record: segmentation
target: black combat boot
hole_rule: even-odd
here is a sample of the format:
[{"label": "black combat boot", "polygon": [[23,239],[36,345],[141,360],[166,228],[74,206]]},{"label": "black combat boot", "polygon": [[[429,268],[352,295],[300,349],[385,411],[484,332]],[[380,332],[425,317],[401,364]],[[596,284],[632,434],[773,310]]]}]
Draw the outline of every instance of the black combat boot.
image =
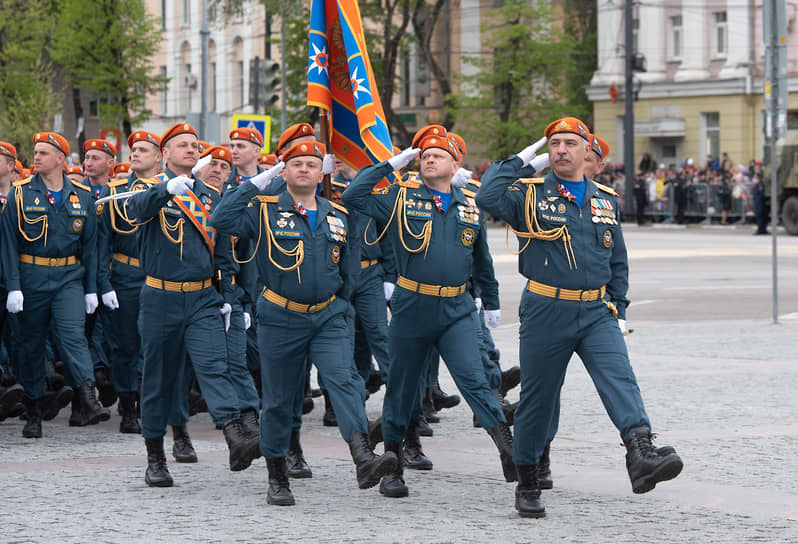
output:
[{"label": "black combat boot", "polygon": [[300,440],[300,429],[292,429],[289,447],[286,458],[287,473],[289,477],[299,479],[312,477],[312,472],[304,456]]},{"label": "black combat boot", "polygon": [[[4,420],[8,417],[13,417],[11,412],[16,412],[18,411],[16,407],[22,400],[24,396],[24,387],[18,383],[7,387],[0,386],[0,421]],[[19,413],[14,414],[19,416]]]},{"label": "black combat boot", "polygon": [[382,433],[381,416],[376,419],[368,422],[368,433],[369,447],[373,450],[379,443],[383,441]]},{"label": "black combat boot", "polygon": [[208,412],[207,404],[196,381],[195,381],[188,393],[189,415],[192,416],[198,413]]},{"label": "black combat boot", "polygon": [[173,484],[173,480],[169,472],[167,467],[163,444],[163,438],[145,438],[145,444],[147,451],[147,461],[148,465],[145,474],[145,482],[152,487],[171,487]]},{"label": "black combat boot", "polygon": [[387,497],[396,498],[407,497],[410,492],[404,481],[403,476],[403,448],[402,443],[385,443],[385,453],[392,452],[397,458],[396,468],[391,472],[382,478],[379,489],[380,493]]},{"label": "black combat boot", "polygon": [[254,409],[247,409],[242,411],[240,416],[243,427],[246,433],[259,439],[260,437],[260,426],[258,412]]},{"label": "black combat boot", "polygon": [[39,399],[41,415],[44,421],[49,421],[55,418],[63,408],[70,404],[74,396],[74,392],[72,388],[63,386],[55,391],[48,391]]},{"label": "black combat boot", "polygon": [[42,422],[38,400],[31,399],[26,396],[23,396],[23,403],[25,407],[27,418],[26,424],[24,425],[22,433],[23,437],[28,438],[42,438]]},{"label": "black combat boot", "polygon": [[269,486],[267,494],[267,503],[280,506],[286,506],[295,505],[295,499],[290,489],[288,476],[286,470],[286,462],[285,458],[276,458],[270,459],[266,459],[269,476]]},{"label": "black combat boot", "polygon": [[181,463],[198,463],[198,458],[187,430],[187,426],[176,426],[172,425],[173,437],[173,444],[172,453],[176,462]]},{"label": "black combat boot", "polygon": [[[95,384],[90,381],[86,381],[78,386],[78,393],[80,409],[79,413],[81,424],[76,426],[92,425],[110,419],[110,411],[102,406],[96,399],[95,388]],[[70,426],[73,420],[70,417]]]},{"label": "black combat boot", "polygon": [[369,376],[366,382],[366,389],[369,394],[373,394],[379,391],[380,387],[385,383],[381,376],[380,372],[372,364],[370,371]]},{"label": "black combat boot", "polygon": [[141,434],[141,426],[135,404],[135,393],[123,393],[119,395],[119,408],[121,419],[119,429],[120,433],[129,434]]},{"label": "black combat boot", "polygon": [[94,369],[95,382],[99,395],[99,401],[103,407],[108,407],[113,405],[117,399],[117,395],[114,388],[111,368],[103,367],[98,367]]},{"label": "black combat boot", "polygon": [[249,467],[254,459],[257,459],[260,455],[260,451],[259,438],[247,434],[242,427],[241,420],[237,418],[227,421],[223,426],[223,431],[229,450],[229,462],[231,471],[240,471]]},{"label": "black combat boot", "polygon": [[69,419],[69,426],[82,426],[86,424],[83,421],[82,412],[80,404],[80,399],[77,389],[73,389],[73,395],[71,401],[71,411]]},{"label": "black combat boot", "polygon": [[498,449],[500,454],[501,464],[506,482],[512,482],[517,481],[517,476],[516,467],[512,459],[513,443],[513,438],[509,426],[505,423],[500,422],[491,429],[488,432]]},{"label": "black combat boot", "polygon": [[[500,389],[502,396],[506,396],[509,391],[520,384],[521,375],[520,366],[514,366],[501,372],[501,382]],[[494,362],[499,366],[498,360]]]},{"label": "black combat boot", "polygon": [[328,390],[321,390],[324,398],[325,412],[323,418],[323,426],[334,427],[338,426],[337,419],[330,401],[329,394]]},{"label": "black combat boot", "polygon": [[682,471],[683,463],[681,459],[671,447],[669,453],[663,454],[652,445],[652,435],[649,429],[643,426],[631,429],[625,441],[625,445],[627,449],[626,460],[627,470],[632,484],[633,492],[639,494],[653,490],[657,483],[675,478]]},{"label": "black combat boot", "polygon": [[302,413],[303,415],[311,412],[315,407],[311,390],[310,383],[310,376],[309,371],[306,375],[306,377],[302,407]]},{"label": "black combat boot", "polygon": [[378,484],[383,476],[394,471],[397,465],[397,457],[394,453],[387,451],[381,456],[375,454],[369,446],[368,437],[366,433],[354,433],[348,441],[352,458],[356,466],[356,472],[359,489],[366,489],[374,486]]},{"label": "black combat boot", "polygon": [[518,483],[515,493],[515,506],[521,517],[538,518],[545,517],[545,508],[540,500],[541,492],[537,479],[538,467],[535,465],[517,465],[518,477]]},{"label": "black combat boot", "polygon": [[438,383],[436,383],[430,388],[432,391],[432,396],[433,406],[436,411],[440,411],[445,408],[451,408],[456,406],[460,403],[460,399],[459,395],[449,395],[443,391]]},{"label": "black combat boot", "polygon": [[550,466],[550,443],[545,447],[537,466],[537,477],[539,488],[542,490],[548,490],[553,488],[553,481]]},{"label": "black combat boot", "polygon": [[433,404],[432,392],[432,388],[426,388],[425,395],[422,404],[423,414],[425,419],[427,423],[440,423],[440,417],[438,413]]},{"label": "black combat boot", "polygon": [[434,433],[433,428],[429,424],[425,417],[421,417],[419,421],[416,422],[420,436],[428,437],[432,437]]},{"label": "black combat boot", "polygon": [[416,470],[432,470],[433,466],[432,462],[423,452],[419,434],[417,426],[411,422],[405,435],[403,463],[405,468]]},{"label": "black combat boot", "polygon": [[[505,398],[500,389],[493,389],[492,391],[500,406],[505,417],[506,422],[508,426],[512,426],[514,423],[514,416],[518,403],[518,402],[511,403]],[[481,425],[475,414],[473,417],[473,427],[480,429]]]}]

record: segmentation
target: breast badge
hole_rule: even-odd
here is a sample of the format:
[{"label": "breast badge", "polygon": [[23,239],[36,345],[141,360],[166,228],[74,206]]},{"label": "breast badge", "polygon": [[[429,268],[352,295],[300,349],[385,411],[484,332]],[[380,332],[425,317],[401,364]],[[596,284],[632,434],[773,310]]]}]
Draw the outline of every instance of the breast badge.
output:
[{"label": "breast badge", "polygon": [[472,245],[474,241],[475,234],[472,228],[467,228],[462,231],[461,236],[461,241],[463,245],[467,247]]},{"label": "breast badge", "polygon": [[610,229],[606,229],[603,233],[602,238],[603,244],[605,248],[611,248],[613,242],[613,238],[612,233]]},{"label": "breast badge", "polygon": [[104,208],[104,204],[102,203],[96,206],[96,212],[98,216],[101,216],[103,212]]},{"label": "breast badge", "polygon": [[83,224],[83,220],[79,218],[77,218],[72,221],[72,227],[74,232],[79,232],[82,230]]},{"label": "breast badge", "polygon": [[331,259],[333,263],[338,264],[340,260],[341,252],[339,245],[335,245],[331,250]]}]

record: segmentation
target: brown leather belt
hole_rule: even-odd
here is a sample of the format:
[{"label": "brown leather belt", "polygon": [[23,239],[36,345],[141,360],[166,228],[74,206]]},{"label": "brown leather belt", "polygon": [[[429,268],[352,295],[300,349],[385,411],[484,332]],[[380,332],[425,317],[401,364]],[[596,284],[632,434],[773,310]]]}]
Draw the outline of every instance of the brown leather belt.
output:
[{"label": "brown leather belt", "polygon": [[373,259],[369,260],[361,260],[360,263],[361,269],[365,269],[371,266],[377,265],[376,264],[380,261],[377,259]]},{"label": "brown leather belt", "polygon": [[421,283],[399,276],[397,283],[398,286],[411,291],[426,295],[447,298],[455,297],[465,292],[466,287],[465,283],[459,286],[448,286],[430,285]]},{"label": "brown leather belt", "polygon": [[119,253],[118,252],[113,254],[114,261],[115,260],[125,264],[135,267],[140,267],[140,262],[138,258],[126,255],[127,254]]},{"label": "brown leather belt", "polygon": [[145,280],[146,285],[154,288],[174,292],[193,292],[208,288],[212,286],[212,280],[208,279],[200,281],[193,281],[179,282],[162,280],[148,275]]},{"label": "brown leather belt", "polygon": [[79,264],[82,262],[75,256],[57,258],[52,258],[29,255],[30,254],[19,254],[19,261],[25,263],[42,266],[57,267],[66,266],[75,264]]},{"label": "brown leather belt", "polygon": [[335,300],[336,296],[333,295],[325,301],[313,304],[307,304],[299,303],[289,300],[274,292],[266,288],[263,292],[263,297],[267,300],[289,310],[300,313],[315,313],[327,307],[331,302]]},{"label": "brown leather belt", "polygon": [[581,301],[585,302],[598,300],[602,298],[606,292],[606,286],[603,286],[598,289],[586,290],[574,290],[558,288],[540,283],[530,279],[527,284],[527,290],[534,293],[552,298],[574,301]]}]

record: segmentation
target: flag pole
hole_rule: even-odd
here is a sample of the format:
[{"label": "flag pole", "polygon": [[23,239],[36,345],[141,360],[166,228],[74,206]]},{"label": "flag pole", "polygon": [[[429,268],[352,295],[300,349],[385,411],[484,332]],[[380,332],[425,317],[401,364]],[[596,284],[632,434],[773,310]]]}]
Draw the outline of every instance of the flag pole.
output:
[{"label": "flag pole", "polygon": [[[321,140],[325,147],[327,153],[332,153],[331,149],[329,123],[328,113],[326,109],[320,107],[320,124]],[[324,173],[322,184],[322,195],[326,200],[332,200],[331,178],[330,174]]]}]

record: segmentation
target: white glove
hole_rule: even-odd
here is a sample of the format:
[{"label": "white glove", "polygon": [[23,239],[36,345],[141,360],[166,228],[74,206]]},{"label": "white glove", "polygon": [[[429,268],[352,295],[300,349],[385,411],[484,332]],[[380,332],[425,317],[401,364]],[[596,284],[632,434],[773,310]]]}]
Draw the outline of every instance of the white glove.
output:
[{"label": "white glove", "polygon": [[469,182],[472,176],[472,171],[463,168],[459,168],[452,178],[451,183],[453,185],[460,188],[465,187]]},{"label": "white glove", "polygon": [[544,153],[543,155],[537,156],[531,161],[531,165],[535,170],[535,172],[539,172],[546,168],[550,166],[549,153]]},{"label": "white glove", "polygon": [[110,310],[114,310],[119,308],[119,304],[118,300],[117,295],[114,290],[102,294],[101,298],[104,305]]},{"label": "white glove", "polygon": [[195,166],[191,169],[192,175],[196,175],[206,166],[210,163],[213,157],[210,153],[204,157],[200,159]]},{"label": "white glove", "polygon": [[225,332],[229,331],[231,316],[232,308],[229,303],[224,303],[220,309],[220,313],[224,320]]},{"label": "white glove", "polygon": [[627,335],[628,331],[625,319],[618,319],[618,325],[622,335]]},{"label": "white glove", "polygon": [[409,147],[402,151],[398,154],[392,157],[387,161],[391,166],[395,170],[399,170],[403,168],[413,160],[420,153],[420,149],[416,148]]},{"label": "white glove", "polygon": [[245,312],[244,311],[243,315],[245,330],[248,330],[251,326],[251,316],[249,313]]},{"label": "white glove", "polygon": [[501,320],[501,309],[495,310],[485,310],[485,318],[487,325],[491,328],[496,328],[499,324]]},{"label": "white glove", "polygon": [[190,178],[183,176],[178,176],[171,179],[167,182],[167,191],[171,194],[175,196],[185,194],[189,190],[193,189],[194,180]]},{"label": "white glove", "polygon": [[6,307],[9,313],[17,313],[23,310],[23,294],[21,290],[14,290],[9,292],[8,293]]},{"label": "white glove", "polygon": [[477,297],[478,298],[474,298],[474,301],[477,312],[480,312],[482,309],[482,302],[481,298]]},{"label": "white glove", "polygon": [[394,283],[390,282],[383,282],[384,293],[386,301],[390,301],[394,292],[395,288],[396,287]]},{"label": "white glove", "polygon": [[516,155],[523,161],[523,166],[526,166],[531,161],[535,158],[537,150],[541,148],[545,144],[547,140],[545,136],[520,152]]},{"label": "white glove", "polygon": [[335,170],[335,156],[332,154],[325,154],[323,158],[322,169],[322,174],[333,174]]},{"label": "white glove", "polygon": [[252,183],[261,191],[262,191],[268,186],[270,182],[282,172],[285,163],[282,160],[269,169],[256,175],[248,180]]},{"label": "white glove", "polygon": [[93,314],[97,309],[99,305],[98,297],[96,293],[90,293],[84,295],[86,314]]}]

